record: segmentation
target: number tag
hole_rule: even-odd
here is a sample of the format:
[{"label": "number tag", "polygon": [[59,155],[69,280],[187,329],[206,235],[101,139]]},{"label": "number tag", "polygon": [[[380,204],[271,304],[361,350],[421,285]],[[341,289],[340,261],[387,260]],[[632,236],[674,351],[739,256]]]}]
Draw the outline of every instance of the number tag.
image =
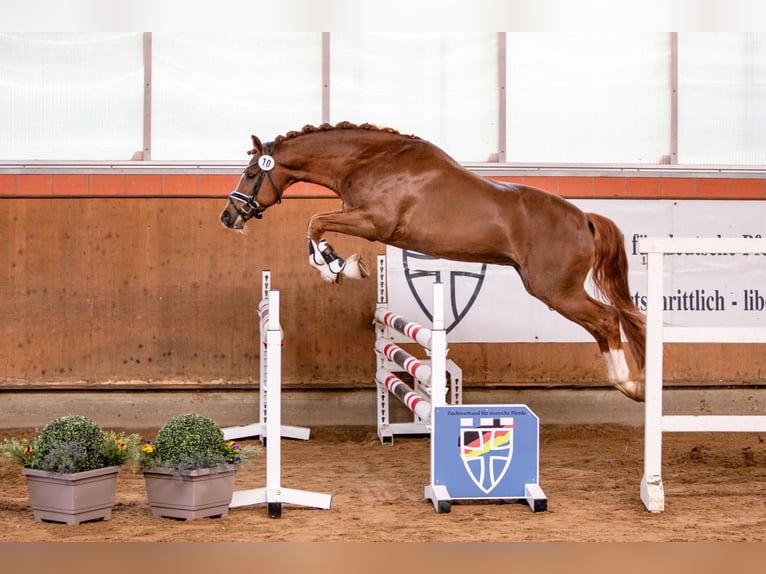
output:
[{"label": "number tag", "polygon": [[271,171],[275,165],[275,162],[272,156],[268,155],[261,155],[258,160],[258,165],[261,170],[266,171]]}]

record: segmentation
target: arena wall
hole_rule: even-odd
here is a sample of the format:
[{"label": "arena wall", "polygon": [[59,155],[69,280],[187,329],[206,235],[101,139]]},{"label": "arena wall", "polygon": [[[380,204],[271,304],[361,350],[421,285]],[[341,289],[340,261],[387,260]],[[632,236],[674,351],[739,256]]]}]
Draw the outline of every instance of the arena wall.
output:
[{"label": "arena wall", "polygon": [[[233,173],[182,172],[134,173],[127,170],[73,170],[0,173],[0,298],[3,318],[0,330],[0,390],[90,389],[247,388],[257,381],[259,347],[256,308],[261,292],[261,270],[272,269],[273,288],[282,292],[282,319],[287,342],[284,349],[283,385],[290,390],[365,389],[374,386],[373,326],[375,280],[327,285],[307,263],[305,228],[311,214],[339,208],[338,200],[325,189],[300,184],[288,189],[284,203],[269,210],[261,221],[251,222],[245,235],[223,229],[218,220],[225,198],[239,177]],[[462,366],[467,388],[607,387],[596,343],[560,344],[461,344],[451,345],[450,357]],[[662,173],[655,175],[506,175],[494,177],[533,185],[571,198],[756,199],[766,198],[766,182],[756,177]],[[762,381],[766,360],[757,345],[668,345],[665,362],[669,382],[681,386],[757,385]],[[376,256],[385,246],[339,235],[331,240],[341,254],[360,253],[373,269]]]}]

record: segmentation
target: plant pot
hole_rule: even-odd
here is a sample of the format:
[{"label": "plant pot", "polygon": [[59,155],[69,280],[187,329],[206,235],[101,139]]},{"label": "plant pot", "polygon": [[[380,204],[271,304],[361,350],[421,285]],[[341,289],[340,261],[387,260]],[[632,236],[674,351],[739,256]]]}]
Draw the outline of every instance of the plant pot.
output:
[{"label": "plant pot", "polygon": [[233,464],[220,469],[198,469],[178,475],[172,468],[157,468],[143,471],[150,507],[154,516],[187,520],[208,517],[222,517],[227,515],[233,494],[236,468]]},{"label": "plant pot", "polygon": [[26,478],[30,503],[35,521],[58,522],[68,524],[79,524],[86,521],[110,519],[114,503],[117,477],[120,471],[120,466],[112,466],[93,470],[69,474],[62,474],[27,468],[22,468],[22,473]]}]

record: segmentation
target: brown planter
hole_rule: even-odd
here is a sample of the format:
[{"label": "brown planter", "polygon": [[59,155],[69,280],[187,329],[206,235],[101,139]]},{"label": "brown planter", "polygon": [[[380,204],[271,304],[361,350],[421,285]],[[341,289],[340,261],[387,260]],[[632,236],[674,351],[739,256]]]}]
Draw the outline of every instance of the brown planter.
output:
[{"label": "brown planter", "polygon": [[22,468],[22,473],[26,477],[30,503],[35,521],[58,522],[68,524],[79,524],[86,521],[110,519],[114,503],[117,477],[120,471],[119,465],[94,470],[68,474],[62,474],[27,468]]},{"label": "brown planter", "polygon": [[154,516],[187,520],[208,517],[222,517],[227,515],[233,494],[236,469],[232,464],[222,469],[200,469],[187,472],[179,476],[173,469],[159,468],[143,471],[150,507]]}]

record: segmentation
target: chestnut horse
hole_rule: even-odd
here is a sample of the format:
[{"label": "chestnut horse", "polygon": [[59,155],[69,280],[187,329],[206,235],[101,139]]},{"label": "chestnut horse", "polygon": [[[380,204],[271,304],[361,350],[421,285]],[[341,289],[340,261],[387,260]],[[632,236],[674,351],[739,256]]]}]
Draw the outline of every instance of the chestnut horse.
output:
[{"label": "chestnut horse", "polygon": [[[261,218],[264,210],[281,201],[282,192],[294,182],[308,182],[329,188],[342,199],[341,210],[313,215],[308,225],[309,263],[320,271],[325,280],[336,282],[343,276],[359,279],[369,274],[357,254],[343,260],[325,239],[327,232],[347,234],[444,259],[513,266],[528,292],[562,315],[585,328],[596,340],[605,362],[610,383],[630,398],[643,401],[644,384],[631,378],[621,341],[621,325],[639,369],[644,369],[645,321],[631,298],[627,279],[628,267],[622,232],[607,217],[582,211],[559,196],[531,187],[497,182],[472,173],[428,141],[373,126],[344,123],[336,125],[308,126],[264,144],[254,135],[252,157],[220,218],[225,227],[240,230],[250,218]],[[583,286],[589,271],[601,300],[592,299]]]}]

